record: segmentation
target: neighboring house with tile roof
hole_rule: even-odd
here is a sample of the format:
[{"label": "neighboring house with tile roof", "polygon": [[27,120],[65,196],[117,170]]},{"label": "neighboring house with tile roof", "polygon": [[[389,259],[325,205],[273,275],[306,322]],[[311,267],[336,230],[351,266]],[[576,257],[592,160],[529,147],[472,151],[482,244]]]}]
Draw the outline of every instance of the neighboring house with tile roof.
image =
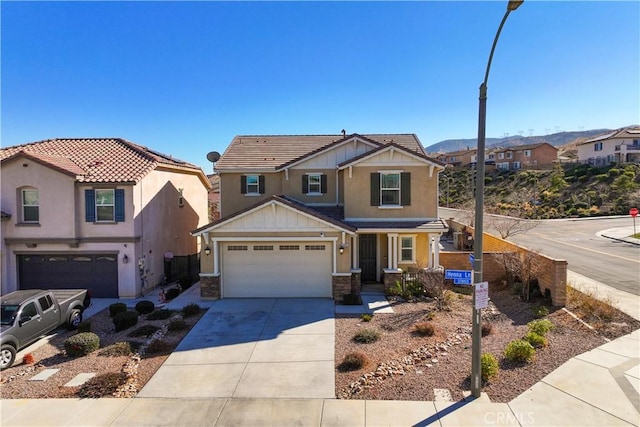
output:
[{"label": "neighboring house with tile roof", "polygon": [[496,169],[501,170],[512,170],[527,169],[548,168],[558,162],[558,149],[547,142],[541,143],[506,147],[504,148],[495,148],[490,150],[488,156],[495,164]]},{"label": "neighboring house with tile roof", "polygon": [[140,295],[143,279],[152,285],[161,283],[166,272],[164,254],[170,251],[177,257],[198,257],[198,241],[190,235],[190,231],[207,223],[207,192],[211,185],[202,170],[198,167],[120,138],[69,138],[47,140],[0,149],[2,219],[2,293],[20,289],[43,288],[90,288],[94,297],[135,297]]},{"label": "neighboring house with tile roof", "polygon": [[477,154],[476,156],[477,148],[462,150],[457,151],[444,153],[439,153],[436,158],[439,161],[443,163],[448,166],[457,167],[467,167],[474,166],[477,160]]},{"label": "neighboring house with tile roof", "polygon": [[640,163],[640,126],[629,126],[588,140],[577,145],[577,154],[579,162],[598,166],[609,165],[612,163]]},{"label": "neighboring house with tile roof", "polygon": [[359,291],[362,283],[382,282],[389,287],[401,278],[402,270],[439,267],[439,237],[446,229],[445,222],[438,217],[438,175],[444,168],[444,164],[428,156],[415,134],[337,135],[274,135],[236,136],[215,166],[220,182],[220,219],[193,231],[202,241],[200,285],[203,297],[331,297],[339,300],[345,294]]}]

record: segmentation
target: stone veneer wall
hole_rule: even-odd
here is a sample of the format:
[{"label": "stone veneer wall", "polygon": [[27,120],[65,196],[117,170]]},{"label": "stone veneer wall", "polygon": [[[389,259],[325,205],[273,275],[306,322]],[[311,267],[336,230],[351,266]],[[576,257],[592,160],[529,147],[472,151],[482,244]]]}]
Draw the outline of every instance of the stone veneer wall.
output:
[{"label": "stone veneer wall", "polygon": [[385,292],[390,288],[395,286],[395,285],[397,281],[402,281],[402,272],[389,272],[385,271],[384,274],[384,288]]},{"label": "stone veneer wall", "polygon": [[336,301],[342,301],[344,295],[351,293],[352,285],[352,276],[332,276],[332,280],[333,298]]},{"label": "stone veneer wall", "polygon": [[352,272],[351,279],[351,293],[356,294],[360,294],[362,288],[361,277],[361,272]]},{"label": "stone veneer wall", "polygon": [[221,295],[220,276],[200,276],[200,284],[201,298],[206,299],[220,299]]}]

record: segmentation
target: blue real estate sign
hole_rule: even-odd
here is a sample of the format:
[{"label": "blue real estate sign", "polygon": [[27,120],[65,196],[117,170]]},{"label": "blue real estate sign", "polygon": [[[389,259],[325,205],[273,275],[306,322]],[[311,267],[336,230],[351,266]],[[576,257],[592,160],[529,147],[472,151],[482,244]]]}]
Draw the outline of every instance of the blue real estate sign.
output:
[{"label": "blue real estate sign", "polygon": [[472,285],[472,271],[462,270],[445,270],[445,279],[454,280],[454,285]]}]

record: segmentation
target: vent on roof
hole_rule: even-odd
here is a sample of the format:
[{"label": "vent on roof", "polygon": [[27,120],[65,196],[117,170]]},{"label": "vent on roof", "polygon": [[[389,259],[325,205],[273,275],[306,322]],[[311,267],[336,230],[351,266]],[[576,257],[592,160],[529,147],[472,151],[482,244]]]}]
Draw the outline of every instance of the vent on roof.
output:
[{"label": "vent on roof", "polygon": [[145,147],[146,151],[147,151],[155,155],[163,158],[170,161],[181,164],[185,164],[186,162],[176,159],[173,158],[172,155],[167,155],[151,149]]}]

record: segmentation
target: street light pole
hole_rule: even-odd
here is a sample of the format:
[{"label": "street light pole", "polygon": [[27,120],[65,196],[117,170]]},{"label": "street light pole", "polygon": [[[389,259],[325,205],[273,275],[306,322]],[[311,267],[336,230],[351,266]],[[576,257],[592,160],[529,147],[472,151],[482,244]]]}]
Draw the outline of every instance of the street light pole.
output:
[{"label": "street light pole", "polygon": [[[483,281],[482,271],[483,267],[483,216],[484,194],[485,153],[486,117],[487,85],[493,55],[502,29],[510,13],[518,8],[525,0],[512,0],[508,2],[507,8],[493,41],[486,68],[484,79],[479,89],[479,111],[476,169],[476,185],[475,216],[474,227],[475,231],[474,242],[474,260],[473,264],[474,274],[474,285]],[[480,398],[481,390],[481,310],[476,308],[476,293],[474,288],[472,315],[472,361],[471,390],[473,397]]]}]

